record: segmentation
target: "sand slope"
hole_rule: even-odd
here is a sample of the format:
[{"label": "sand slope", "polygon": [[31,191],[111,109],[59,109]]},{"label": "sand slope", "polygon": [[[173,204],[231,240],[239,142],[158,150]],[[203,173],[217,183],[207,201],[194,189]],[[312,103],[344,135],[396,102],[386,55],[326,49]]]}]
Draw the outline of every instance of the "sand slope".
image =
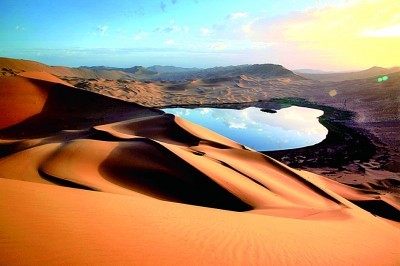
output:
[{"label": "sand slope", "polygon": [[312,221],[282,218],[226,211],[172,203],[145,198],[85,191],[4,179],[0,179],[0,214],[2,229],[0,233],[0,263],[4,265],[21,264],[42,264],[51,265],[60,264],[121,265],[125,264],[144,265],[290,265],[308,264],[327,265],[394,265],[398,263],[400,254],[398,248],[400,235],[398,230],[368,214],[350,209],[346,210],[347,220]]},{"label": "sand slope", "polygon": [[42,72],[46,72],[59,77],[76,77],[88,79],[99,78],[111,79],[134,78],[134,75],[121,71],[117,71],[113,70],[109,71],[101,70],[94,70],[83,68],[73,68],[61,66],[50,66],[37,62],[29,60],[19,60],[8,58],[4,58],[0,57],[0,64],[1,68],[0,72],[0,76],[12,76],[17,74],[21,74],[25,72],[38,71]]},{"label": "sand slope", "polygon": [[[396,198],[375,193],[370,190],[352,188],[311,173],[294,170],[272,159],[197,125],[172,115],[71,87],[46,74],[29,73],[22,77],[0,78],[0,90],[6,95],[27,95],[41,100],[38,108],[24,113],[25,97],[10,104],[1,101],[3,114],[10,114],[18,110],[19,120],[6,120],[0,132],[0,226],[0,264],[111,264],[170,265],[205,264],[209,265],[284,264],[369,264],[392,265],[400,263],[400,231],[395,227],[400,207]],[[392,220],[387,222],[355,205],[355,203],[376,201],[392,209],[395,216],[385,217]]]},{"label": "sand slope", "polygon": [[0,99],[0,107],[3,114],[0,124],[0,135],[4,138],[27,137],[47,135],[51,132],[55,132],[65,129],[86,129],[97,124],[124,120],[128,118],[146,116],[156,115],[162,112],[146,108],[133,103],[129,103],[116,99],[112,99],[75,88],[71,85],[47,73],[41,72],[24,72],[21,76],[9,77],[0,77],[0,92],[2,96]]}]

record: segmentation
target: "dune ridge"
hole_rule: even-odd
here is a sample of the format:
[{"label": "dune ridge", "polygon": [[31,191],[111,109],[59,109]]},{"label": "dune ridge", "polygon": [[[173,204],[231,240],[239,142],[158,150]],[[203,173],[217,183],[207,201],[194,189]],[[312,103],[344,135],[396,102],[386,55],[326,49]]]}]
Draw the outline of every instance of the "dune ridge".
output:
[{"label": "dune ridge", "polygon": [[358,206],[372,201],[387,204],[398,214],[400,204],[397,198],[365,188],[350,187],[309,172],[295,170],[273,159],[188,121],[160,111],[81,90],[62,82],[48,74],[26,73],[24,77],[19,76],[0,78],[0,93],[33,97],[41,100],[37,109],[22,111],[26,101],[23,96],[9,104],[1,102],[3,114],[19,113],[19,120],[7,120],[0,132],[1,143],[0,176],[0,264],[111,264],[214,264],[242,265],[247,264],[297,264],[302,261],[317,264],[399,264],[400,235],[395,216],[380,218]]}]

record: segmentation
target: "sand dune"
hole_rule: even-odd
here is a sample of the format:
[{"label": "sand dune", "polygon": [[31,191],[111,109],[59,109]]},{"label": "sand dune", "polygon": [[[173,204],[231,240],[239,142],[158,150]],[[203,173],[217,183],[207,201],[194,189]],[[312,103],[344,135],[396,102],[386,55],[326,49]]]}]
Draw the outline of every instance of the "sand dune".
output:
[{"label": "sand dune", "polygon": [[44,88],[35,84],[28,79],[20,78],[3,77],[1,80],[2,89],[0,91],[0,111],[3,115],[0,121],[0,129],[2,129],[16,124],[41,112],[48,96],[48,91]]},{"label": "sand dune", "polygon": [[121,71],[112,70],[108,71],[104,70],[93,70],[85,68],[73,68],[61,66],[50,66],[37,62],[29,60],[17,60],[9,58],[4,58],[0,57],[0,63],[1,69],[0,76],[12,76],[16,74],[21,74],[25,72],[38,71],[42,72],[46,72],[59,77],[76,77],[88,79],[102,78],[107,79],[113,79],[134,78],[134,75]]},{"label": "sand dune", "polygon": [[349,265],[353,264],[394,265],[399,262],[398,246],[399,242],[399,230],[369,214],[352,209],[347,209],[347,219],[314,221],[273,217],[205,208],[156,200],[149,198],[127,196],[78,190],[4,179],[0,179],[0,213],[2,221],[0,259],[1,264],[81,264],[99,265],[120,264],[161,265],[245,265],[249,264],[258,265],[296,265],[304,263],[323,265],[332,264]]},{"label": "sand dune", "polygon": [[0,132],[0,137],[6,138],[47,136],[50,131],[54,133],[64,129],[87,129],[97,124],[106,123],[137,117],[156,115],[162,112],[140,106],[133,103],[129,103],[116,99],[112,99],[75,88],[71,85],[49,74],[41,72],[25,72],[23,76],[9,77],[0,77],[0,83],[1,103],[0,107],[3,112],[5,119],[2,119],[1,124],[3,129]]},{"label": "sand dune", "polygon": [[254,80],[239,78],[199,79],[177,82],[162,82],[156,81],[152,82],[105,80],[104,79],[88,80],[64,78],[69,82],[86,90],[105,95],[111,97],[137,103],[149,107],[161,107],[175,105],[230,103],[239,103],[257,101],[254,99],[268,99],[268,93],[260,87],[260,83]]},{"label": "sand dune", "polygon": [[[204,264],[211,265],[320,264],[355,264],[394,265],[400,263],[400,232],[398,228],[399,200],[394,196],[382,194],[370,189],[350,187],[309,172],[294,170],[273,159],[188,121],[163,112],[78,89],[45,73],[25,73],[24,77],[18,76],[0,78],[0,94],[14,99],[11,103],[0,101],[2,114],[0,172],[0,264],[110,264],[171,265]],[[370,202],[391,210],[393,215],[375,212]],[[16,118],[8,118],[16,112]],[[246,77],[246,82],[255,82]]]}]

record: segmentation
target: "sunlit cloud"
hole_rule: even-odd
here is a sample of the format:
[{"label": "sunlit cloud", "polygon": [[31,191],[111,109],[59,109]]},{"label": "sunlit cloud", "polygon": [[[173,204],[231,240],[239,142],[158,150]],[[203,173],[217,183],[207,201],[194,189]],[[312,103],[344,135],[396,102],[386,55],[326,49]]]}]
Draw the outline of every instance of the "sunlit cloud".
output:
[{"label": "sunlit cloud", "polygon": [[[400,1],[386,0],[358,0],[356,1],[343,1],[335,5],[328,5],[318,8],[311,8],[301,12],[291,14],[281,17],[260,19],[245,27],[246,37],[261,42],[277,43],[276,47],[277,53],[284,55],[285,51],[281,48],[287,49],[297,56],[297,61],[310,63],[317,67],[322,65],[340,69],[347,68],[362,68],[377,65],[388,67],[398,64],[398,58],[400,58],[400,39],[395,37],[400,37],[400,23],[395,24],[390,21],[397,21],[400,8]],[[296,58],[283,58],[282,64],[287,65],[286,60],[293,62]]]},{"label": "sunlit cloud", "polygon": [[261,50],[266,49],[274,45],[274,43],[258,42],[253,42],[251,46],[251,49],[256,50]]},{"label": "sunlit cloud", "polygon": [[207,28],[201,28],[200,31],[203,36],[209,36],[212,32],[212,30]]},{"label": "sunlit cloud", "polygon": [[218,42],[216,43],[212,43],[209,48],[212,50],[214,50],[219,51],[224,50],[228,48],[228,47],[229,46],[224,43]]},{"label": "sunlit cloud", "polygon": [[168,40],[164,43],[169,46],[176,44],[175,43],[175,41],[171,39]]},{"label": "sunlit cloud", "polygon": [[[59,14],[60,18],[56,20],[51,17],[36,19],[38,12],[19,11],[6,19],[2,29],[2,49],[8,49],[2,56],[22,58],[29,53],[28,59],[35,59],[36,51],[41,48],[86,48],[94,61],[101,60],[96,55],[101,52],[114,66],[127,61],[124,51],[130,55],[129,60],[131,64],[149,65],[151,61],[160,64],[163,59],[166,64],[184,64],[188,66],[211,67],[218,65],[229,65],[261,63],[271,63],[280,64],[290,69],[310,68],[337,71],[365,69],[375,65],[385,67],[399,66],[400,50],[400,0],[340,0],[302,1],[296,0],[274,1],[255,1],[250,4],[240,0],[228,2],[216,1],[195,1],[158,0],[139,2],[125,1],[120,5],[98,5],[93,16],[86,16],[92,8],[78,10],[72,6]],[[56,51],[43,53],[41,61],[45,63],[55,63],[48,58],[56,55]],[[52,6],[49,1],[39,1],[37,6]],[[69,38],[59,38],[60,31]],[[57,58],[61,58],[66,55],[61,51]],[[65,64],[65,60],[60,60],[55,64]],[[11,5],[12,1],[6,1],[4,5]],[[31,48],[29,52],[20,49]],[[80,55],[83,51],[75,51]],[[144,55],[137,51],[145,51]],[[76,61],[81,60],[78,55]]]},{"label": "sunlit cloud", "polygon": [[400,37],[400,24],[392,26],[391,26],[379,29],[375,29],[367,30],[364,31],[360,34],[362,35],[370,37],[384,38],[387,37]]},{"label": "sunlit cloud", "polygon": [[232,20],[240,19],[248,17],[248,13],[246,12],[234,12],[236,13],[232,13],[227,16],[227,19]]}]

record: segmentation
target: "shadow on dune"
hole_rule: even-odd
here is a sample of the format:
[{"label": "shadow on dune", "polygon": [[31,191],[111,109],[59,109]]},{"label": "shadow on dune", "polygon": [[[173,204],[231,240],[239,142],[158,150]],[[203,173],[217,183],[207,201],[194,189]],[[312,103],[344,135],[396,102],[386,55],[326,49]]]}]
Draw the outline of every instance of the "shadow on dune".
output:
[{"label": "shadow on dune", "polygon": [[43,170],[38,169],[39,175],[44,179],[56,185],[60,186],[73,188],[86,190],[95,191],[97,191],[96,190],[86,186],[73,182],[63,179],[51,176],[42,171]]},{"label": "shadow on dune", "polygon": [[111,98],[90,92],[77,89],[58,84],[40,80],[30,80],[48,91],[48,97],[42,111],[38,114],[26,119],[18,124],[11,126],[0,131],[0,137],[13,139],[18,138],[24,138],[43,137],[62,130],[66,130],[87,129],[96,125],[115,122],[138,117],[148,116],[162,114],[163,112],[120,100]]},{"label": "shadow on dune", "polygon": [[359,207],[377,216],[378,216],[398,222],[400,222],[400,211],[394,207],[382,200],[369,200],[364,201],[351,201]]},{"label": "shadow on dune", "polygon": [[153,197],[158,199],[182,203],[194,205],[228,210],[237,211],[247,211],[253,208],[248,205],[223,188],[191,165],[162,146],[149,139],[137,139],[129,142],[119,144],[99,167],[99,171],[106,180],[122,187]]}]

